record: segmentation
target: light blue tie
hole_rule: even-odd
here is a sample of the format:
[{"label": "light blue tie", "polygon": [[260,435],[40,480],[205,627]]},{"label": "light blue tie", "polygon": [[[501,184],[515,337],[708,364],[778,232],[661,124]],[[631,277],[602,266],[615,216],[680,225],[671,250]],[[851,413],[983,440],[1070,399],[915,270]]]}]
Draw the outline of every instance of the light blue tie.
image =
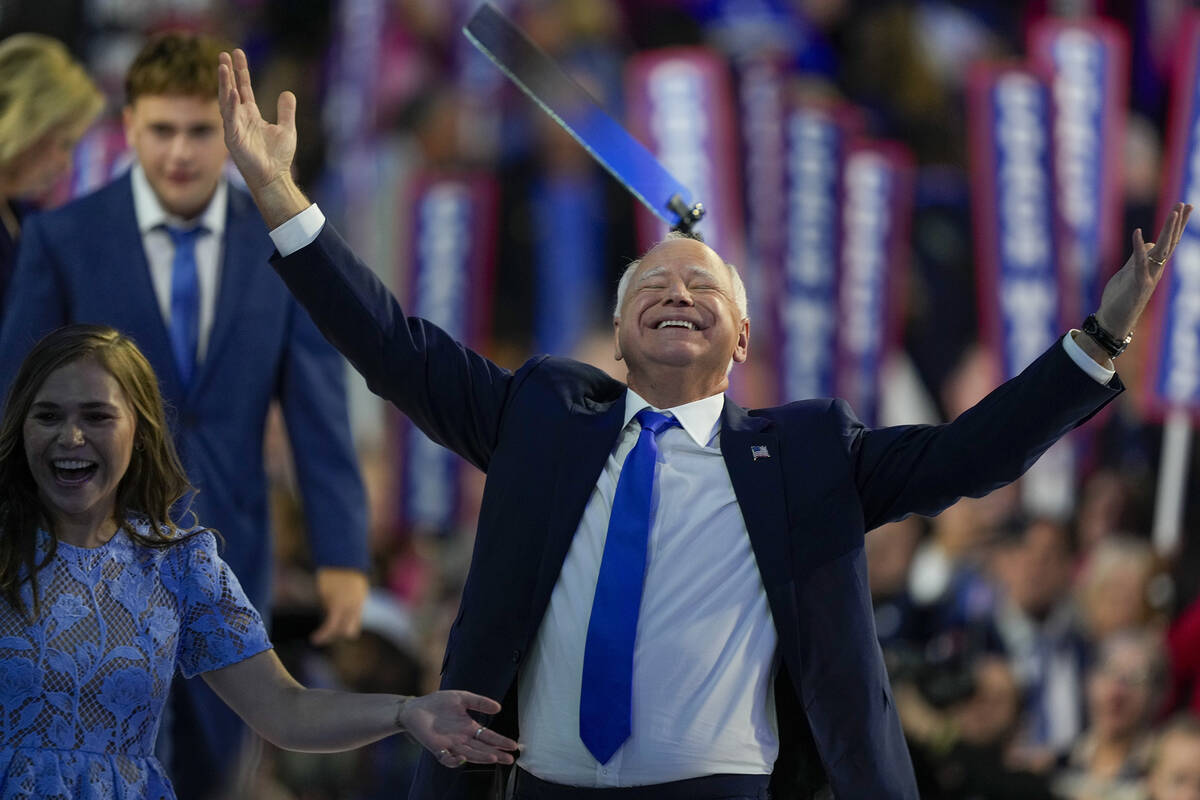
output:
[{"label": "light blue tie", "polygon": [[646,567],[653,487],[658,448],[656,438],[662,431],[679,424],[677,420],[645,408],[635,416],[642,428],[637,442],[625,460],[618,480],[588,628],[584,656],[580,704],[580,735],[584,744],[600,763],[607,763],[632,732],[632,678],[634,646]]},{"label": "light blue tie", "polygon": [[174,245],[170,302],[170,318],[169,333],[172,350],[184,388],[188,388],[194,375],[199,337],[199,309],[200,301],[195,252],[195,244],[198,237],[208,231],[202,226],[186,229],[164,226]]}]

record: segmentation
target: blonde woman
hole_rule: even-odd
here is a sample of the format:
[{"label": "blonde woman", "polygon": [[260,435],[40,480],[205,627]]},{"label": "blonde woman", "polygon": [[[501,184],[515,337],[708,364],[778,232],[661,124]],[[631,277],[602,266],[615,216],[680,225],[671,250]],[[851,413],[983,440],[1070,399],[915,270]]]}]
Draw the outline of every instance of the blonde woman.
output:
[{"label": "blonde woman", "polygon": [[104,97],[82,67],[57,39],[24,32],[0,41],[0,302],[4,296],[15,259],[22,217],[41,200],[69,168],[71,153],[75,144],[104,107]]}]

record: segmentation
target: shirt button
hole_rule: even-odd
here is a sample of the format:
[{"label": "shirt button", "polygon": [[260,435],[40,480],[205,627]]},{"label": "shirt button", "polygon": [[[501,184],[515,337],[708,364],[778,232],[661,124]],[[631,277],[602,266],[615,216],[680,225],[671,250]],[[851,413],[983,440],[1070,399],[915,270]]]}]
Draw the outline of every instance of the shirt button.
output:
[{"label": "shirt button", "polygon": [[511,659],[513,663],[519,663],[521,656],[521,651],[518,649],[513,650],[511,655]]}]

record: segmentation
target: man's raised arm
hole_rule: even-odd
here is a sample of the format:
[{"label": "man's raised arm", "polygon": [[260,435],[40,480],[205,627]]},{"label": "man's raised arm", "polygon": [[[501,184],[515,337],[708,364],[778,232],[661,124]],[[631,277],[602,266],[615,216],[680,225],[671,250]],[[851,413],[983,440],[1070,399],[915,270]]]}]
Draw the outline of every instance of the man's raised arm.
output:
[{"label": "man's raised arm", "polygon": [[265,122],[255,101],[245,54],[239,50],[219,56],[219,101],[227,147],[270,230],[280,255],[271,264],[320,330],[366,380],[372,391],[394,404],[431,438],[486,472],[498,434],[501,416],[514,382],[513,374],[466,348],[434,324],[408,315],[370,268],[361,262],[295,183],[290,172],[298,138],[295,124],[296,100],[292,92],[283,92],[278,99],[278,123]]}]

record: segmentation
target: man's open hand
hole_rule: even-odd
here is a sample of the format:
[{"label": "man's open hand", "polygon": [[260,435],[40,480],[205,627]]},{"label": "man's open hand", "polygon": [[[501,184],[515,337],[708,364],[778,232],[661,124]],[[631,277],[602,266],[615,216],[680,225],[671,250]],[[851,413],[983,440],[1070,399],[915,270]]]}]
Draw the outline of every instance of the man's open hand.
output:
[{"label": "man's open hand", "polygon": [[269,228],[276,227],[305,209],[309,203],[292,179],[291,170],[297,144],[295,95],[289,91],[281,92],[277,102],[277,123],[271,124],[264,119],[255,100],[246,56],[242,50],[236,49],[231,53],[221,53],[218,68],[218,100],[223,122],[225,143],[234,162],[241,173]]},{"label": "man's open hand", "polygon": [[317,592],[325,616],[321,625],[310,637],[312,644],[319,646],[328,644],[338,639],[356,639],[360,632],[364,605],[369,590],[367,576],[357,569],[330,567],[323,567],[316,570],[315,577]]},{"label": "man's open hand", "polygon": [[1123,338],[1134,330],[1162,275],[1166,261],[1170,258],[1179,242],[1192,209],[1191,205],[1177,203],[1169,214],[1157,239],[1151,244],[1144,243],[1140,228],[1133,232],[1133,252],[1122,268],[1109,280],[1103,292],[1100,307],[1096,314],[1099,324],[1117,338]]}]

